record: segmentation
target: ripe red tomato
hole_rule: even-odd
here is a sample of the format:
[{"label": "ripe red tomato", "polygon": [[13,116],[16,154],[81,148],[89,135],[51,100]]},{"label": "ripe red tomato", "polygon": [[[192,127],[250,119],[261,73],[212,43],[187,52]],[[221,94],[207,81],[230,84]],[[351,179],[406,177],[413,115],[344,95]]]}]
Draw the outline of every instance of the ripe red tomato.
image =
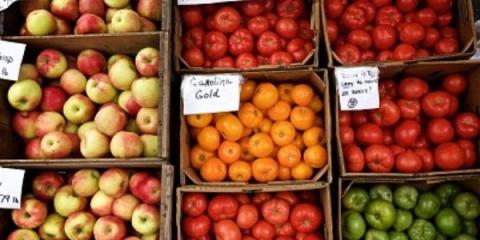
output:
[{"label": "ripe red tomato", "polygon": [[259,37],[256,44],[257,51],[263,56],[269,57],[270,56],[275,52],[279,50],[280,50],[281,46],[280,38],[276,33],[269,31],[265,31],[267,32],[262,33]]},{"label": "ripe red tomato", "polygon": [[363,153],[361,149],[356,145],[353,144],[348,146],[344,147],[343,156],[345,160],[345,166],[347,171],[350,172],[362,172],[365,166],[365,158]]},{"label": "ripe red tomato", "polygon": [[298,34],[299,30],[299,27],[296,21],[292,18],[286,18],[284,17],[277,20],[275,27],[276,32],[282,37],[289,39],[295,38]]},{"label": "ripe red tomato", "polygon": [[421,100],[422,109],[425,114],[430,117],[444,117],[449,115],[451,105],[452,101],[451,94],[445,91],[438,90],[434,91],[425,94]]},{"label": "ripe red tomato", "polygon": [[369,49],[372,44],[372,39],[370,35],[367,31],[359,29],[356,29],[349,32],[347,38],[347,42],[349,43],[357,46],[364,50]]},{"label": "ripe red tomato", "polygon": [[392,100],[396,98],[397,96],[396,83],[391,79],[384,80],[385,80],[380,81],[379,86],[380,98],[383,99],[387,99]]},{"label": "ripe red tomato", "polygon": [[477,157],[477,153],[475,144],[470,140],[461,139],[457,141],[457,142],[462,149],[464,150],[465,154],[465,161],[463,167],[464,168],[471,168],[475,166],[476,165]]},{"label": "ripe red tomato", "polygon": [[347,28],[351,30],[364,28],[367,23],[368,23],[367,18],[366,12],[361,8],[355,5],[351,5],[346,8],[341,17],[341,23]]},{"label": "ripe red tomato", "polygon": [[467,86],[467,80],[464,75],[460,74],[450,74],[443,77],[442,84],[443,89],[455,95],[458,95],[462,93],[466,90]]},{"label": "ripe red tomato", "polygon": [[373,28],[372,33],[372,37],[374,46],[379,50],[387,50],[393,47],[396,41],[397,36],[396,31],[393,27],[385,25],[378,25]]},{"label": "ripe red tomato", "polygon": [[453,38],[446,38],[439,40],[435,45],[435,52],[440,55],[452,54],[458,52],[459,50],[459,45],[458,40],[457,40]]},{"label": "ripe red tomato", "polygon": [[208,215],[212,220],[217,221],[224,219],[234,219],[237,214],[239,206],[238,202],[230,195],[224,194],[221,194],[217,195],[211,199],[208,205],[208,210],[207,208]]},{"label": "ripe red tomato", "polygon": [[406,151],[407,150],[403,147],[397,144],[393,144],[391,145],[390,146],[390,150],[391,150],[394,157],[395,157],[399,154]]},{"label": "ripe red tomato", "polygon": [[265,7],[262,1],[256,0],[249,0],[251,1],[246,1],[242,2],[241,6],[242,12],[245,15],[249,17],[253,17],[261,15],[264,12],[265,8]]},{"label": "ripe red tomato", "polygon": [[436,165],[439,169],[444,170],[457,170],[463,167],[465,160],[465,151],[461,148],[459,144],[450,142],[448,143],[444,143],[436,147],[434,151],[434,156]]},{"label": "ripe red tomato", "polygon": [[337,23],[329,19],[328,19],[326,24],[327,26],[327,30],[328,40],[331,42],[335,42],[338,36],[338,27]]},{"label": "ripe red tomato", "polygon": [[234,194],[233,195],[233,196],[237,201],[240,205],[247,204],[251,202],[249,195],[245,193],[236,193]]},{"label": "ripe red tomato", "polygon": [[317,230],[323,223],[323,214],[321,209],[314,205],[309,203],[300,203],[293,208],[291,212],[290,221],[297,232],[307,233],[311,233]]},{"label": "ripe red tomato", "polygon": [[293,57],[295,62],[300,62],[304,60],[311,52],[314,48],[312,43],[311,42],[307,42],[301,38],[297,38],[290,40],[290,41],[287,45],[286,49]]},{"label": "ripe red tomato", "polygon": [[378,8],[388,5],[391,5],[392,3],[392,1],[390,0],[371,0],[372,3]]},{"label": "ripe red tomato", "polygon": [[432,171],[434,169],[435,165],[435,163],[433,155],[431,151],[427,148],[415,148],[414,151],[422,160],[422,167],[421,171],[424,172]]},{"label": "ripe red tomato", "polygon": [[254,48],[255,40],[253,35],[248,29],[244,28],[240,28],[231,34],[228,40],[229,44],[229,50],[232,55],[237,56],[243,53],[247,53],[252,52],[253,48]]},{"label": "ripe red tomato", "polygon": [[397,87],[398,87],[398,92],[400,96],[401,97],[408,100],[417,100],[419,99],[425,94],[429,91],[429,87],[427,83],[422,79],[415,77],[408,77],[401,80]]},{"label": "ripe red tomato", "polygon": [[205,21],[205,27],[207,31],[211,31],[216,30],[215,26],[214,17],[215,16],[209,16]]},{"label": "ripe red tomato", "polygon": [[449,12],[451,9],[453,4],[452,0],[427,0],[427,6],[435,10],[436,12],[441,13]]},{"label": "ripe red tomato", "polygon": [[365,50],[361,52],[361,62],[365,62],[374,61],[376,58],[376,53],[372,50]]},{"label": "ripe red tomato", "polygon": [[274,10],[275,0],[263,0],[264,6],[264,11],[267,13],[269,13],[273,11]]},{"label": "ripe red tomato", "polygon": [[258,55],[257,58],[258,65],[269,65],[270,63],[270,61],[268,57],[263,57],[265,56]]},{"label": "ripe red tomato", "polygon": [[341,125],[339,129],[339,133],[341,144],[342,146],[347,145],[354,143],[355,135],[354,131],[353,130],[350,126],[342,125]]},{"label": "ripe red tomato", "polygon": [[185,6],[180,8],[180,13],[182,24],[183,26],[188,28],[199,27],[203,24],[203,17],[202,8],[199,6]]},{"label": "ripe red tomato", "polygon": [[221,58],[214,61],[212,67],[215,68],[234,68],[235,66],[235,61],[232,57],[228,56],[225,56]]},{"label": "ripe red tomato", "polygon": [[455,131],[459,137],[463,138],[470,139],[477,137],[479,134],[480,125],[480,121],[478,117],[475,113],[469,112],[463,112],[456,116],[454,121]]},{"label": "ripe red tomato", "polygon": [[183,219],[182,221],[182,225],[183,231],[188,237],[195,238],[199,238],[207,235],[210,231],[211,225],[211,221],[209,217],[205,215],[200,215],[198,216],[189,216]]},{"label": "ripe red tomato", "polygon": [[372,123],[366,123],[361,125],[356,129],[356,133],[355,137],[356,141],[360,144],[366,145],[373,144],[381,144],[383,141],[383,134],[381,129],[380,126]]},{"label": "ripe red tomato", "polygon": [[229,219],[227,220],[221,220],[214,224],[214,227],[215,239],[220,240],[241,240],[241,233],[240,228],[236,225],[234,221],[233,221]]},{"label": "ripe red tomato", "polygon": [[278,0],[276,4],[276,12],[278,16],[283,17],[292,18],[296,19],[303,15],[305,10],[305,6],[303,0]]},{"label": "ripe red tomato", "polygon": [[402,12],[406,13],[411,12],[416,9],[419,2],[419,0],[397,0],[396,3],[397,8]]},{"label": "ripe red tomato", "polygon": [[375,20],[376,25],[387,25],[393,27],[394,27],[401,22],[402,18],[402,13],[396,7],[389,5],[390,6],[385,6],[381,8],[377,11],[377,14]]},{"label": "ripe red tomato", "polygon": [[258,36],[269,29],[270,28],[270,24],[268,19],[266,17],[262,16],[257,16],[248,20],[247,27],[248,29],[253,35]]},{"label": "ripe red tomato", "polygon": [[427,136],[429,140],[433,143],[438,144],[446,142],[452,141],[455,135],[455,133],[452,124],[447,119],[443,118],[434,118],[428,122],[426,133]]},{"label": "ripe red tomato", "polygon": [[380,51],[377,56],[376,60],[379,61],[387,61],[392,59],[392,57],[393,53],[391,51],[385,50],[384,51]]},{"label": "ripe red tomato", "polygon": [[351,113],[352,118],[351,116],[352,125],[355,127],[358,127],[363,124],[368,122],[368,115],[366,111],[355,111]]},{"label": "ripe red tomato", "polygon": [[[406,13],[403,18],[403,22],[406,23],[411,23],[417,21],[415,20],[416,16],[416,13],[414,12],[408,12],[410,13]],[[402,24],[401,22],[400,24]]]},{"label": "ripe red tomato", "polygon": [[338,114],[339,122],[342,127],[342,125],[346,126],[350,126],[352,122],[352,117],[350,112],[344,111],[340,111]]},{"label": "ripe red tomato", "polygon": [[213,64],[213,62],[209,59],[207,58],[205,61],[204,65],[202,66],[205,68],[212,68]]},{"label": "ripe red tomato", "polygon": [[294,236],[295,234],[295,230],[290,222],[284,222],[286,223],[282,224],[275,225],[276,230],[276,234],[275,235],[277,236],[276,240],[279,238],[277,237],[287,237]]},{"label": "ripe red tomato", "polygon": [[207,199],[204,193],[187,193],[183,196],[182,205],[182,211],[183,213],[188,215],[189,216],[198,216],[204,213],[207,207]]},{"label": "ripe red tomato", "polygon": [[211,31],[204,35],[203,44],[204,51],[207,57],[213,60],[219,59],[225,55],[228,49],[228,41],[226,36],[222,32],[216,31]]},{"label": "ripe red tomato", "polygon": [[400,110],[399,108],[393,101],[385,99],[380,101],[380,105],[378,109],[373,110],[369,112],[369,115],[370,119],[373,123],[383,127],[392,126],[396,124],[400,118]]},{"label": "ripe red tomato", "polygon": [[438,27],[444,27],[450,25],[451,21],[452,23],[453,16],[451,12],[448,12],[437,15],[436,24]]},{"label": "ripe red tomato", "polygon": [[416,58],[425,58],[430,56],[431,55],[429,51],[425,49],[421,48],[418,48],[416,52]]},{"label": "ripe red tomato", "polygon": [[214,16],[213,21],[214,21],[215,29],[221,32],[225,33],[229,33],[233,32],[239,28],[241,24],[241,20],[242,18],[239,12],[234,8],[230,6],[225,6],[218,10]]},{"label": "ripe red tomato", "polygon": [[280,51],[273,53],[270,57],[270,64],[273,65],[285,66],[289,65],[294,62],[294,58],[293,57],[290,53],[282,51]]},{"label": "ripe red tomato", "polygon": [[182,35],[182,40],[183,48],[186,49],[193,47],[196,47],[201,48],[203,45],[203,38],[205,34],[205,33],[202,28],[195,27],[188,30]]},{"label": "ripe red tomato", "polygon": [[419,123],[417,121],[413,120],[404,120],[401,122],[395,127],[394,132],[394,139],[396,143],[403,147],[409,147],[413,146],[416,142],[421,132],[421,127]]},{"label": "ripe red tomato", "polygon": [[274,30],[276,23],[277,22],[279,18],[276,14],[272,13],[268,13],[264,16],[268,19],[269,23],[270,30]]},{"label": "ripe red tomato", "polygon": [[283,191],[285,192],[279,192],[275,194],[275,198],[286,200],[289,204],[290,206],[294,206],[295,205],[299,202],[299,198],[295,193],[291,192]]},{"label": "ripe red tomato", "polygon": [[357,0],[352,4],[359,7],[363,10],[364,10],[366,16],[367,22],[368,23],[372,22],[374,20],[376,13],[376,9],[375,5],[368,0]]},{"label": "ripe red tomato", "polygon": [[238,211],[238,213],[236,217],[236,222],[238,226],[242,229],[248,229],[252,228],[254,224],[258,221],[258,211],[254,204],[244,204],[242,205],[241,205]]},{"label": "ripe red tomato", "polygon": [[433,9],[429,8],[423,8],[416,12],[415,17],[415,21],[425,27],[430,27],[434,25],[437,19],[437,17],[436,13]]},{"label": "ripe red tomato", "polygon": [[403,61],[407,60],[411,60],[415,58],[416,56],[416,51],[415,47],[409,44],[402,43],[402,44],[397,45],[393,51],[392,58],[394,60]]},{"label": "ripe red tomato", "polygon": [[446,27],[442,27],[440,30],[441,36],[444,38],[449,38],[458,39],[458,32],[455,28],[448,26]]},{"label": "ripe red tomato", "polygon": [[355,64],[360,62],[360,52],[359,48],[354,45],[350,44],[345,44],[340,46],[336,49],[336,53],[340,59],[342,61],[346,64]]},{"label": "ripe red tomato", "polygon": [[264,220],[259,220],[253,227],[251,230],[252,235],[257,239],[273,240],[274,239],[276,230],[274,226],[266,221]]},{"label": "ripe red tomato", "polygon": [[394,164],[394,157],[392,152],[390,148],[386,147],[385,145],[377,144],[372,144],[366,148],[364,152],[365,156],[365,160],[367,168],[370,172],[379,172],[377,173],[386,172],[391,172],[393,168]]},{"label": "ripe red tomato", "polygon": [[265,220],[271,224],[275,225],[278,224],[282,224],[288,221],[288,220],[290,213],[290,207],[289,203],[285,200],[283,199],[273,198],[263,203],[261,210],[262,215]]},{"label": "ripe red tomato", "polygon": [[311,28],[310,24],[307,20],[303,19],[304,20],[298,20],[299,30],[298,36],[303,39],[307,41],[311,42],[314,37],[315,33]]},{"label": "ripe red tomato", "polygon": [[419,43],[424,39],[425,35],[425,31],[423,26],[418,23],[413,22],[415,23],[405,23],[401,30],[399,32],[399,37],[401,42],[413,45],[415,45]]},{"label": "ripe red tomato", "polygon": [[430,48],[434,46],[440,39],[440,35],[439,31],[435,28],[425,28],[425,36],[421,44],[423,47]]},{"label": "ripe red tomato", "polygon": [[390,128],[383,128],[382,131],[384,137],[383,142],[383,144],[388,145],[390,145],[394,143],[393,136],[393,130]]},{"label": "ripe red tomato", "polygon": [[192,47],[187,49],[182,53],[182,57],[185,61],[190,67],[203,67],[205,63],[205,58],[203,52],[197,47]]},{"label": "ripe red tomato", "polygon": [[402,119],[414,119],[420,114],[421,110],[421,106],[419,101],[417,100],[397,99],[397,104],[400,110],[400,115]]},{"label": "ripe red tomato", "polygon": [[395,164],[395,168],[397,172],[406,173],[417,173],[421,171],[422,169],[422,161],[421,157],[414,152],[410,150],[401,153],[396,156]]},{"label": "ripe red tomato", "polygon": [[262,192],[260,193],[258,193],[253,196],[252,201],[255,206],[259,207],[266,201],[271,199],[272,197],[270,193]]},{"label": "ripe red tomato", "polygon": [[243,53],[239,55],[238,55],[235,61],[235,67],[241,69],[250,69],[258,66],[258,62],[256,57],[251,53]]},{"label": "ripe red tomato", "polygon": [[342,0],[326,0],[325,2],[324,0],[324,5],[326,16],[330,19],[335,19],[341,16],[345,7],[345,6],[342,2]]},{"label": "ripe red tomato", "polygon": [[[430,145],[430,143],[428,139],[425,135],[425,134],[422,133],[418,138],[415,144],[414,143],[414,147],[418,148],[422,148],[429,147]],[[422,123],[423,124],[425,124],[421,122],[423,121],[416,120]]]}]

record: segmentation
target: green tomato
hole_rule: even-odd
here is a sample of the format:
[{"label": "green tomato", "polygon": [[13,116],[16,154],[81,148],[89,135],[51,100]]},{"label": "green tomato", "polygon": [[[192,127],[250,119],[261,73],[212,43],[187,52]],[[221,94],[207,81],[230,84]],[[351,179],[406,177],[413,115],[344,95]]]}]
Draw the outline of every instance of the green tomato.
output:
[{"label": "green tomato", "polygon": [[397,231],[403,231],[408,229],[411,225],[413,221],[413,214],[409,211],[404,210],[400,209],[397,209],[396,215],[396,219],[393,228]]},{"label": "green tomato", "polygon": [[375,199],[368,203],[365,214],[365,218],[368,224],[374,228],[380,230],[386,230],[393,226],[396,219],[396,210],[391,202],[381,199]]},{"label": "green tomato", "polygon": [[435,216],[436,214],[440,209],[441,203],[440,204],[440,199],[434,194],[430,192],[425,192],[427,193],[422,193],[419,198],[418,202],[414,209],[414,212],[417,217],[424,219],[429,219]]},{"label": "green tomato", "polygon": [[367,240],[390,240],[387,232],[375,229],[369,229],[366,234],[364,239]]},{"label": "green tomato", "polygon": [[370,196],[370,197],[372,200],[377,199],[382,199],[391,202],[393,201],[393,196],[392,191],[389,186],[388,186],[384,184],[378,184],[371,188],[369,192]]},{"label": "green tomato", "polygon": [[454,210],[450,208],[443,208],[445,209],[441,209],[435,217],[435,225],[440,233],[446,236],[450,237],[454,237],[458,235],[462,232],[462,223],[460,218]]},{"label": "green tomato", "polygon": [[391,231],[389,233],[389,239],[392,240],[409,240],[409,239],[406,233],[403,232]]},{"label": "green tomato", "polygon": [[432,223],[423,219],[416,219],[408,231],[408,235],[411,240],[435,240],[436,238],[436,230]]},{"label": "green tomato", "polygon": [[361,212],[363,212],[367,204],[370,200],[369,196],[367,192],[367,191],[362,188],[358,187],[352,187],[345,195],[342,199],[342,204],[344,208]]},{"label": "green tomato", "polygon": [[478,234],[478,228],[476,222],[473,220],[463,220],[462,223],[462,228],[464,233],[474,236],[477,236]]},{"label": "green tomato", "polygon": [[362,238],[366,231],[366,224],[361,214],[355,211],[346,211],[342,216],[342,234],[344,239],[351,240],[358,240]]},{"label": "green tomato", "polygon": [[447,206],[451,206],[451,201],[455,195],[456,195],[460,192],[460,188],[458,185],[451,183],[444,183],[435,187],[434,192],[440,199],[442,206],[447,207]]},{"label": "green tomato", "polygon": [[419,194],[416,188],[412,186],[404,185],[397,188],[396,189],[394,193],[394,204],[400,208],[407,210],[413,209],[417,203],[418,198]]},{"label": "green tomato", "polygon": [[454,208],[461,217],[468,220],[473,220],[479,217],[480,213],[480,203],[478,199],[474,194],[468,192],[464,192],[459,194],[454,198],[453,202],[453,206]]},{"label": "green tomato", "polygon": [[452,239],[453,240],[475,240],[475,237],[472,236],[467,234],[462,234]]}]

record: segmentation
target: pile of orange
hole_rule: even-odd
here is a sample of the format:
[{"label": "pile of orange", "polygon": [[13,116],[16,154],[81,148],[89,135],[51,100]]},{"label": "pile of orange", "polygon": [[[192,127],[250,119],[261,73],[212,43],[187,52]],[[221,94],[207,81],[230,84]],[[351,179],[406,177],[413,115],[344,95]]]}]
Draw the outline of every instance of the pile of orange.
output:
[{"label": "pile of orange", "polygon": [[315,170],[323,168],[327,163],[327,151],[325,147],[325,131],[322,117],[323,103],[319,95],[315,93],[312,87],[306,84],[294,84],[284,83],[276,85],[268,82],[258,83],[249,79],[241,85],[241,102],[239,111],[235,113],[224,113],[189,115],[187,119],[191,135],[195,142],[190,152],[191,166],[199,171],[203,180],[210,182],[224,181],[228,179],[239,182],[247,182],[253,180],[261,183],[278,180],[304,180],[311,179]]}]

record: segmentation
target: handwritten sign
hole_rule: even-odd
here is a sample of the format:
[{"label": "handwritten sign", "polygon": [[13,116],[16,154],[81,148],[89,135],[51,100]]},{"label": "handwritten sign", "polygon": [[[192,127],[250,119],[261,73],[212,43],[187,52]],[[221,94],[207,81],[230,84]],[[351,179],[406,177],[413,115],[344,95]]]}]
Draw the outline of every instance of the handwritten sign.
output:
[{"label": "handwritten sign", "polygon": [[20,68],[23,59],[24,51],[25,53],[26,44],[10,42],[0,40],[0,79],[12,80],[14,81],[18,80]]},{"label": "handwritten sign", "polygon": [[17,1],[19,0],[0,0],[0,11],[6,9],[12,4]]},{"label": "handwritten sign", "polygon": [[243,79],[243,77],[239,74],[211,74],[209,75],[184,75],[181,86],[181,91],[184,105],[183,108],[183,112],[185,115],[207,113],[238,111],[239,108],[240,96],[240,85]]},{"label": "handwritten sign", "polygon": [[340,96],[340,106],[341,110],[348,111],[370,109],[374,109],[379,107],[379,95],[378,91],[379,71],[378,67],[339,67],[334,69],[334,72],[337,84],[338,95]]},{"label": "handwritten sign", "polygon": [[241,0],[178,0],[178,5],[192,5],[207,4],[211,4],[227,2],[232,2],[243,1]]},{"label": "handwritten sign", "polygon": [[0,168],[0,208],[11,209],[16,209],[20,208],[21,204],[21,199],[23,182],[25,170],[16,169]]}]

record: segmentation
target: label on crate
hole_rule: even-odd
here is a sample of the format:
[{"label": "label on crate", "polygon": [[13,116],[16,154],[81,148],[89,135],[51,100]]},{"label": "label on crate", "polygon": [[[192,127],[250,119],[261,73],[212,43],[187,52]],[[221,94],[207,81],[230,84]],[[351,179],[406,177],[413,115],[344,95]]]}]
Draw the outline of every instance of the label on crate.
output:
[{"label": "label on crate", "polygon": [[18,169],[0,168],[0,208],[9,209],[19,209],[21,205],[21,199],[23,182],[25,170]]},{"label": "label on crate", "polygon": [[337,67],[334,71],[337,84],[337,90],[340,97],[340,109],[344,111],[352,111],[379,108],[379,94],[378,90],[379,72],[378,67]]},{"label": "label on crate", "polygon": [[20,43],[9,42],[0,40],[0,79],[4,79],[8,80],[17,81],[19,76],[20,67],[22,62],[26,46],[26,44]]},{"label": "label on crate", "polygon": [[191,5],[208,4],[220,3],[227,2],[233,2],[244,1],[242,0],[178,0],[178,5]]},{"label": "label on crate", "polygon": [[182,81],[181,88],[181,92],[183,100],[183,111],[184,115],[207,113],[225,112],[236,111],[239,109],[240,99],[240,85],[243,80],[243,76],[239,74],[209,74],[207,75],[184,75]]},{"label": "label on crate", "polygon": [[7,9],[10,5],[19,0],[0,0],[0,11],[3,10]]}]

